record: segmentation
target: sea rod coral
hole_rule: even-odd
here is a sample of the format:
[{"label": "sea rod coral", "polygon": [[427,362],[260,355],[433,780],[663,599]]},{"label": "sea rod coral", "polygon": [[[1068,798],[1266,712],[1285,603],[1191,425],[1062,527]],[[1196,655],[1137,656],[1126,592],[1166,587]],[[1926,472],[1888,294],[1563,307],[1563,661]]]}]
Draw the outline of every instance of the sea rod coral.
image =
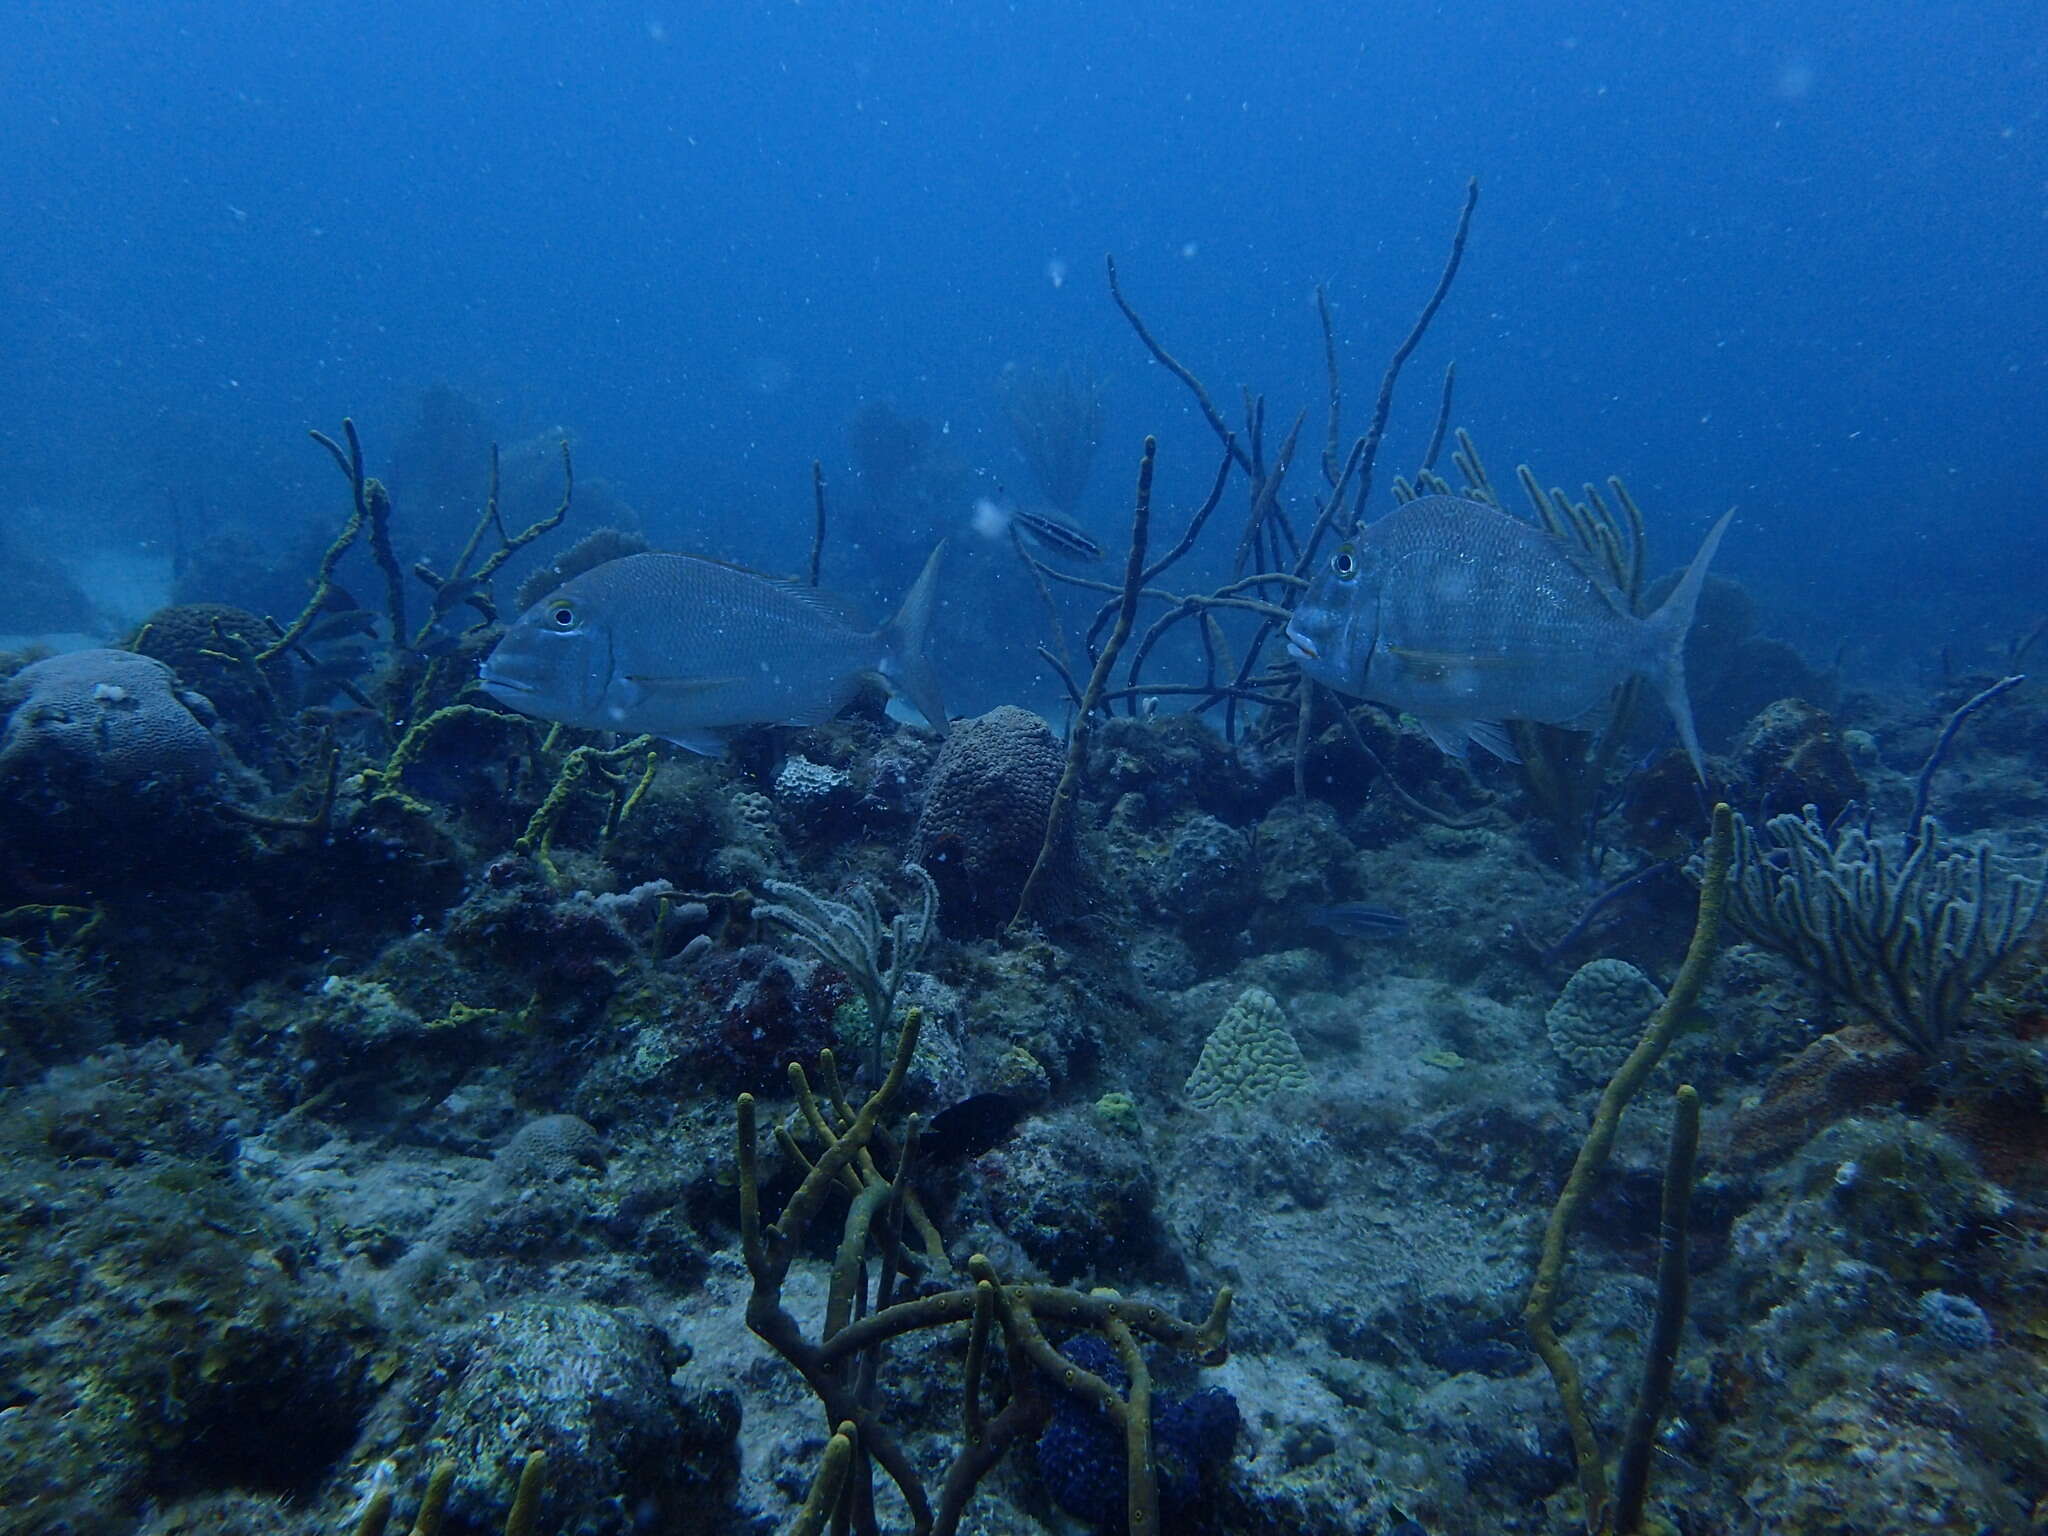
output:
[{"label": "sea rod coral", "polygon": [[1810,806],[1803,814],[1774,816],[1766,825],[1770,847],[1738,816],[1736,855],[1729,899],[1729,917],[1748,937],[1784,955],[1897,1039],[1926,1055],[1936,1054],[1965,1017],[1973,994],[2011,957],[2048,907],[2048,880],[1999,870],[1986,843],[1961,851],[1945,841],[1938,821],[1924,815],[1911,835],[1895,843],[1859,823],[1828,829]]}]

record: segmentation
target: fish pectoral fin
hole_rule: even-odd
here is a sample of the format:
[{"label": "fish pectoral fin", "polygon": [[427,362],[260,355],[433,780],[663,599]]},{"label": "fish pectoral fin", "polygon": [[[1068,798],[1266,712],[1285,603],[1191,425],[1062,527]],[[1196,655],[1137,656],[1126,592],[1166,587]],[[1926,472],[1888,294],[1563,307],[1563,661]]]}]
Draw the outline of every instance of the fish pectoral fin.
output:
[{"label": "fish pectoral fin", "polygon": [[1465,722],[1464,728],[1469,739],[1500,760],[1518,765],[1522,760],[1508,732],[1501,722]]},{"label": "fish pectoral fin", "polygon": [[663,739],[694,753],[706,756],[717,757],[725,755],[729,747],[729,736],[726,732],[709,729],[679,729],[663,733]]},{"label": "fish pectoral fin", "polygon": [[1437,748],[1445,754],[1463,761],[1468,757],[1468,739],[1466,722],[1425,717],[1412,717]]}]

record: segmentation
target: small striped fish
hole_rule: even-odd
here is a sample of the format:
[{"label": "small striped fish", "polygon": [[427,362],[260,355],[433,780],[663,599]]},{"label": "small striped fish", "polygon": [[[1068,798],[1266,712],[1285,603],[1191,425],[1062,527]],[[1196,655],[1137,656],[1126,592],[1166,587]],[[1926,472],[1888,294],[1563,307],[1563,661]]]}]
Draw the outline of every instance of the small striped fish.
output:
[{"label": "small striped fish", "polygon": [[1310,906],[1303,913],[1304,920],[1312,926],[1349,937],[1396,937],[1408,932],[1409,922],[1404,915],[1358,902],[1342,902]]},{"label": "small striped fish", "polygon": [[1012,524],[1049,552],[1086,562],[1098,561],[1104,557],[1104,548],[1073,522],[1051,511],[1014,508],[1009,513]]}]

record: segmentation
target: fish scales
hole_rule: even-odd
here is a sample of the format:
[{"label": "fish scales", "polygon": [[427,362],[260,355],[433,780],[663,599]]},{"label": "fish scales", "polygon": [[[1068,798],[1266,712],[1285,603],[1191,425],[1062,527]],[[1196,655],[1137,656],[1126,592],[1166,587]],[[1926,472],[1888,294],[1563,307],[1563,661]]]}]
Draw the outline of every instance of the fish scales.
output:
[{"label": "fish scales", "polygon": [[655,694],[672,693],[665,706],[711,723],[771,718],[792,724],[814,724],[830,718],[852,698],[862,672],[875,663],[871,625],[862,624],[849,607],[817,589],[773,580],[738,568],[687,555],[650,553],[623,558],[605,587],[615,661],[627,676],[637,678]]},{"label": "fish scales", "polygon": [[1705,774],[1685,688],[1682,649],[1708,565],[1733,513],[1718,521],[1670,598],[1653,615],[1635,616],[1612,584],[1562,539],[1486,504],[1445,496],[1415,498],[1340,545],[1297,604],[1287,630],[1290,651],[1306,674],[1335,690],[1411,713],[1443,750],[1462,756],[1469,741],[1512,761],[1514,749],[1500,722],[1514,720],[1584,727],[1607,706],[1616,689],[1634,675],[1646,677],[1661,691],[1696,771]]},{"label": "fish scales", "polygon": [[844,709],[868,673],[878,671],[940,730],[946,721],[936,675],[923,656],[942,550],[935,551],[896,617],[877,631],[850,606],[830,593],[701,557],[647,552],[613,560],[574,577],[520,617],[484,664],[481,681],[489,693],[524,713],[585,728],[655,733],[697,751],[721,752],[725,733],[754,723],[817,724]]},{"label": "fish scales", "polygon": [[1569,558],[1558,540],[1533,525],[1451,497],[1429,497],[1385,519],[1381,545],[1388,567],[1381,593],[1377,670],[1385,666],[1385,702],[1421,714],[1442,715],[1446,700],[1457,704],[1453,714],[1484,721],[1514,718],[1560,723],[1597,711],[1634,667],[1641,648],[1641,622],[1620,608],[1616,597]]}]

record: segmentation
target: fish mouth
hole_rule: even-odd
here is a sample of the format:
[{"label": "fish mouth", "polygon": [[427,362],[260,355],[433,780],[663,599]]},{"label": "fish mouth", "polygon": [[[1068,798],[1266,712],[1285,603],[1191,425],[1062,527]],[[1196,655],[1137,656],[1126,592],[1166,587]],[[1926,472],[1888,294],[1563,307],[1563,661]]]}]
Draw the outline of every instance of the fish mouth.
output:
[{"label": "fish mouth", "polygon": [[1314,642],[1291,624],[1285,632],[1289,654],[1295,659],[1312,661],[1321,659],[1319,651]]},{"label": "fish mouth", "polygon": [[495,695],[516,694],[532,694],[538,691],[536,684],[517,679],[487,668],[480,671],[478,681],[485,690]]}]

